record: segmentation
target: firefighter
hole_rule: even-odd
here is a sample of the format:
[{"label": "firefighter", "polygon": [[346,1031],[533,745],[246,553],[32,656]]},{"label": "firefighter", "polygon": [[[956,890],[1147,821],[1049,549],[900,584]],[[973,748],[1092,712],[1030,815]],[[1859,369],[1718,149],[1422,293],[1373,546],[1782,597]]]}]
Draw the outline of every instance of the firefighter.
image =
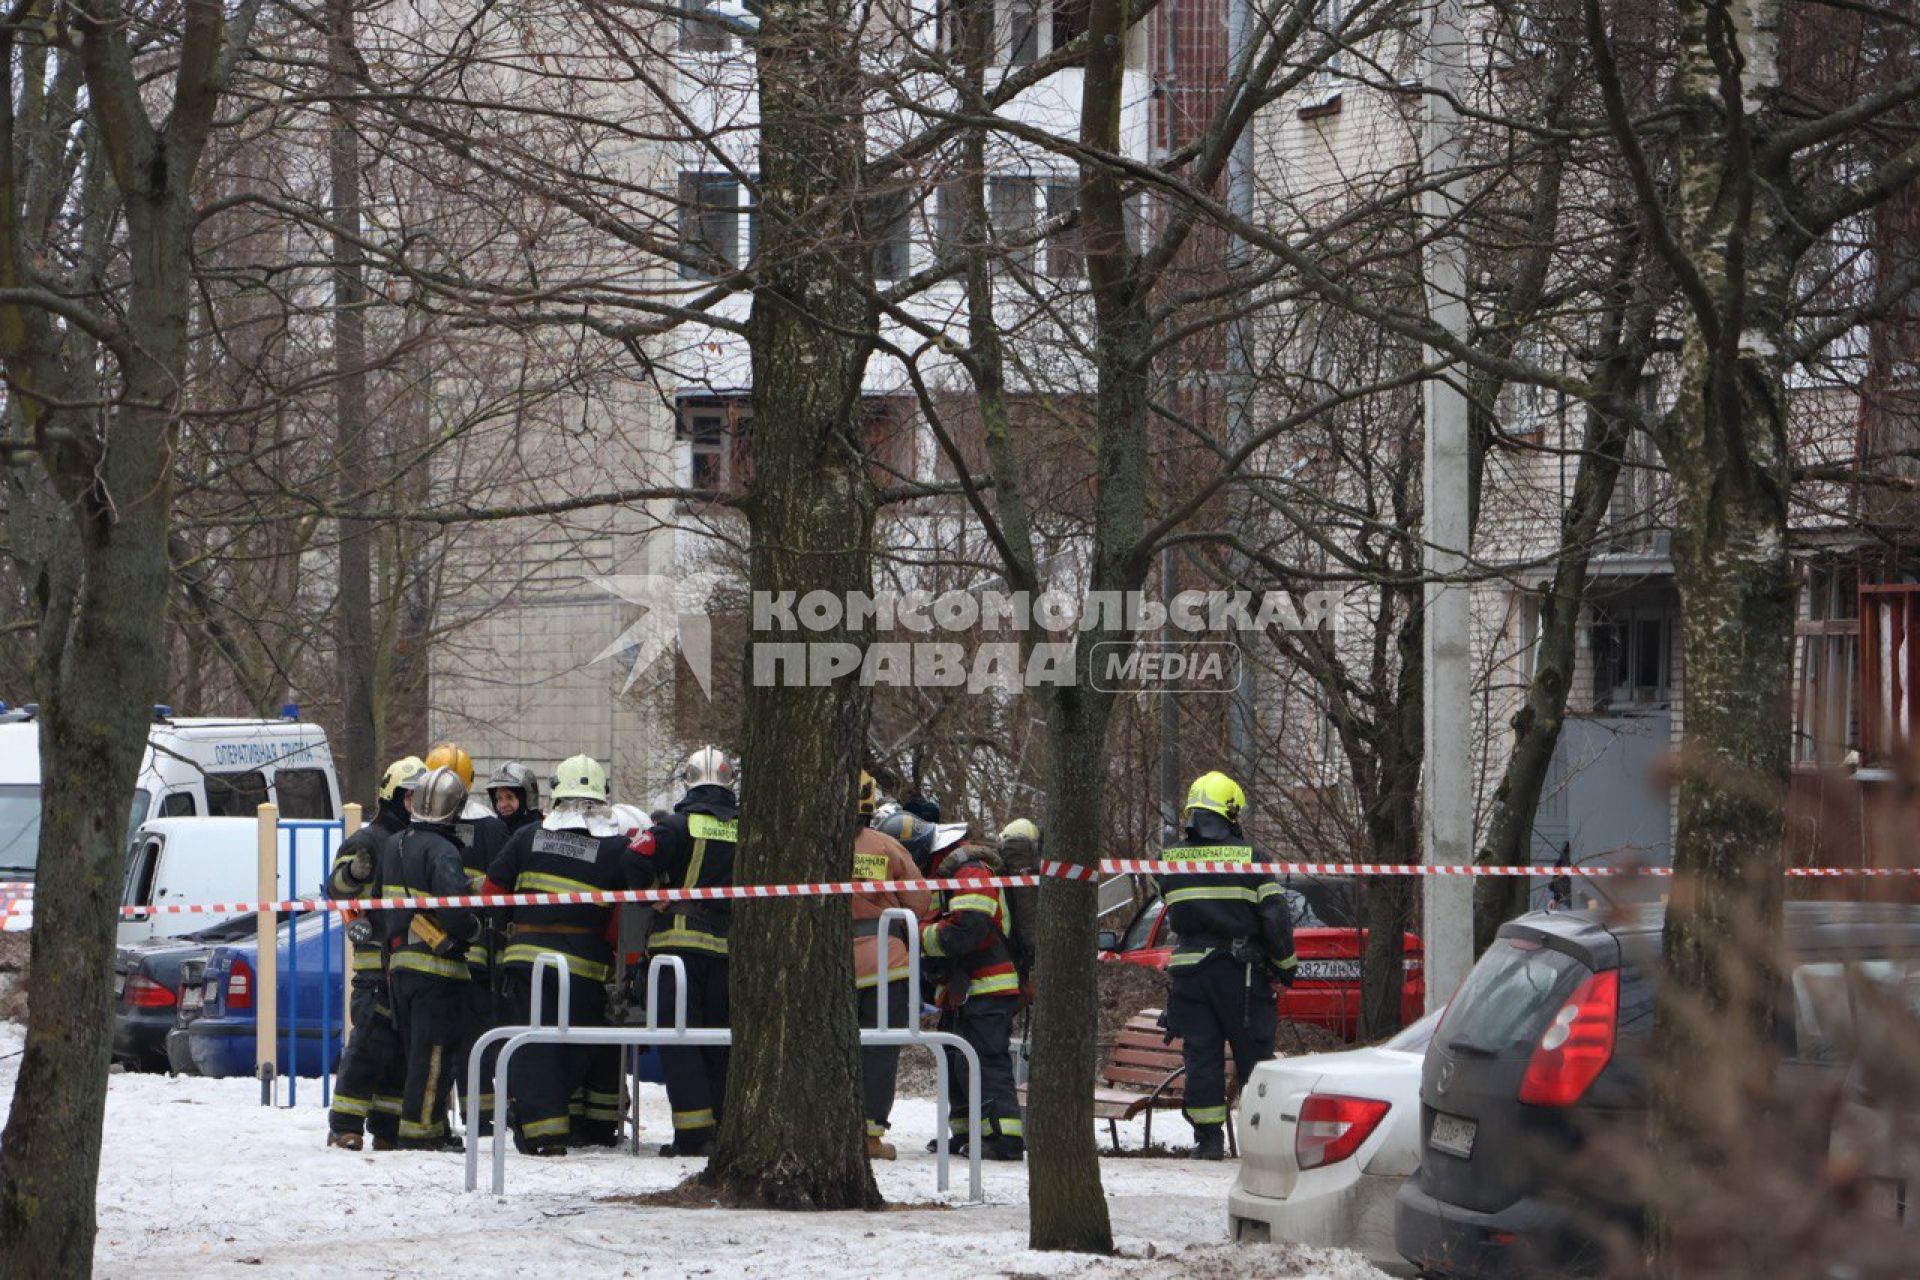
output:
[{"label": "firefighter", "polygon": [[[1280,883],[1276,879],[1223,872],[1166,875],[1161,882],[1168,924],[1178,938],[1168,966],[1172,985],[1164,1023],[1170,1036],[1182,1039],[1186,1081],[1184,1113],[1195,1131],[1194,1159],[1223,1159],[1226,1120],[1225,1053],[1230,1045],[1239,1078],[1245,1080],[1256,1063],[1273,1056],[1278,1013],[1272,983],[1291,986],[1296,965],[1291,920]],[[1186,843],[1162,851],[1163,861],[1249,863],[1256,859],[1240,825],[1247,804],[1241,787],[1224,773],[1210,772],[1193,781],[1184,806]]]},{"label": "firefighter", "polygon": [[[484,889],[490,893],[568,893],[618,889],[624,886],[623,861],[630,839],[609,805],[607,771],[584,753],[560,763],[553,778],[552,809],[538,825],[521,826],[489,868]],[[564,1156],[570,1145],[614,1146],[621,1112],[620,1056],[616,1047],[529,1044],[512,1060],[510,1088],[519,1150],[535,1156]],[[511,927],[501,960],[516,1021],[530,1021],[534,961],[543,952],[559,953],[568,968],[571,1024],[582,1028],[607,1026],[608,983],[613,977],[615,910],[610,904],[511,907]],[[550,971],[544,975],[543,1005],[558,1007],[559,977]]]},{"label": "firefighter", "polygon": [[[405,1080],[405,1057],[387,983],[383,950],[376,940],[373,919],[351,916],[346,926],[355,943],[350,994],[352,1031],[339,1065],[329,1117],[328,1145],[356,1151],[363,1149],[363,1130],[372,1134],[374,1151],[392,1150],[396,1144]],[[420,757],[410,756],[391,763],[378,788],[376,817],[342,842],[336,853],[327,884],[328,896],[336,900],[368,897],[381,862],[409,825],[411,792],[427,771]]]},{"label": "firefighter", "polygon": [[[434,1149],[458,1145],[447,1136],[446,1111],[462,1034],[470,972],[464,952],[480,936],[481,924],[475,912],[453,906],[429,909],[403,908],[382,910],[390,983],[397,1023],[405,1048],[407,1067],[398,1135],[398,1147]],[[413,792],[412,821],[379,864],[380,895],[388,897],[458,897],[470,891],[453,829],[468,795],[465,786],[451,769],[435,768],[421,776]]]},{"label": "firefighter", "polygon": [[[465,990],[461,1040],[455,1064],[456,1079],[465,1081],[471,1048],[486,1031],[502,1024],[503,999],[494,962],[505,923],[500,910],[483,910],[477,913],[483,933],[465,952],[472,980]],[[454,839],[462,848],[464,872],[471,892],[479,892],[490,866],[504,848],[512,831],[490,806],[470,791],[454,826]],[[470,754],[452,742],[440,742],[431,747],[425,761],[429,769],[444,767],[456,773],[467,788],[473,787],[474,770]],[[469,1117],[483,1135],[491,1134],[492,1098],[492,1061],[497,1055],[497,1047],[484,1056],[479,1117]],[[461,1094],[458,1101],[463,1108],[467,1099]]]},{"label": "firefighter", "polygon": [[[1038,886],[1008,887],[1003,892],[1009,905],[1012,927],[1009,937],[1023,986],[1030,990],[1036,949],[1034,930],[1039,892]],[[1042,854],[1041,834],[1035,823],[1025,818],[1015,818],[1003,828],[999,836],[1002,866],[1007,875],[1030,875],[1038,873]]]},{"label": "firefighter", "polygon": [[[626,879],[630,888],[731,886],[738,835],[735,764],[719,747],[707,746],[691,754],[679,773],[688,788],[673,812],[632,843],[626,861]],[[679,956],[686,969],[688,1027],[729,1026],[728,902],[669,902],[656,909],[647,947],[651,954]],[[729,1052],[725,1047],[694,1048],[662,1046],[660,1055],[673,1117],[674,1141],[660,1150],[662,1156],[698,1156],[710,1153],[724,1101]],[[662,981],[663,1018],[676,998],[672,973]]]},{"label": "firefighter", "polygon": [[[906,941],[892,930],[882,943],[879,926],[882,913],[890,908],[907,908],[918,918],[930,912],[933,894],[925,889],[852,894],[853,950],[860,1027],[877,1027],[879,1006],[884,998],[890,1027],[899,1031],[913,1025],[915,1014],[908,1003],[911,986]],[[923,878],[906,846],[872,826],[878,791],[873,777],[862,771],[857,795],[858,823],[853,849],[853,878],[857,881],[919,880]],[[867,1152],[870,1159],[896,1159],[896,1148],[885,1140],[895,1095],[900,1046],[862,1047],[863,1102],[866,1120]],[[886,952],[885,994],[881,994],[880,949],[883,944]]]},{"label": "firefighter", "polygon": [[538,825],[544,816],[539,808],[538,781],[533,771],[523,763],[511,761],[504,764],[489,778],[486,790],[495,814],[507,827],[510,833],[531,825]]},{"label": "firefighter", "polygon": [[[1011,1026],[1025,999],[1009,939],[1010,911],[1000,889],[990,882],[1001,869],[997,855],[981,845],[963,844],[944,855],[935,877],[981,882],[943,895],[944,909],[921,927],[921,947],[924,956],[943,963],[944,974],[934,996],[941,1010],[939,1029],[957,1033],[976,1050],[981,1067],[982,1155],[986,1159],[1016,1161],[1024,1157],[1024,1131],[1011,1058]],[[948,1049],[950,1128],[955,1135],[967,1132],[967,1064],[957,1050]]]},{"label": "firefighter", "polygon": [[931,871],[935,824],[900,807],[892,807],[878,813],[872,821],[873,828],[904,846],[923,877]]}]

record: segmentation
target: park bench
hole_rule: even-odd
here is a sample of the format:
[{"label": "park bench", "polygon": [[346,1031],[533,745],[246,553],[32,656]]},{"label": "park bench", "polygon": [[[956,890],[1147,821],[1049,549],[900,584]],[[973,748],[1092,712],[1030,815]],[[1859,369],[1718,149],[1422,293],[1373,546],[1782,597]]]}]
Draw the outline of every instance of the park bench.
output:
[{"label": "park bench", "polygon": [[[1143,1009],[1126,1023],[1100,1071],[1100,1081],[1094,1092],[1095,1118],[1107,1120],[1114,1151],[1120,1150],[1117,1122],[1146,1114],[1145,1144],[1150,1148],[1153,1111],[1179,1108],[1183,1105],[1185,1069],[1180,1039],[1169,1040],[1159,1023],[1160,1009]],[[1239,1084],[1230,1053],[1227,1064],[1227,1099],[1230,1107],[1237,1096]],[[1232,1124],[1227,1125],[1227,1139],[1235,1155],[1239,1154]],[[1026,1088],[1021,1087],[1021,1102],[1025,1103]]]}]

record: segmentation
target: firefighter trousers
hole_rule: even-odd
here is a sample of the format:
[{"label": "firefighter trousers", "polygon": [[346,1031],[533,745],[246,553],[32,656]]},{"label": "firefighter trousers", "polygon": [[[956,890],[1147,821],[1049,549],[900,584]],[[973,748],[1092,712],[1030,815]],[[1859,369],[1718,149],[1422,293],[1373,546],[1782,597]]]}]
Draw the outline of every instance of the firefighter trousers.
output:
[{"label": "firefighter trousers", "polygon": [[1229,954],[1217,953],[1191,968],[1173,973],[1166,1017],[1167,1031],[1181,1040],[1185,1073],[1185,1100],[1182,1112],[1197,1131],[1224,1126],[1228,1115],[1225,1063],[1226,1053],[1231,1047],[1238,1079],[1244,1081],[1255,1065],[1273,1056],[1277,1026],[1277,1004],[1264,974],[1255,966],[1234,962]]},{"label": "firefighter trousers", "polygon": [[[895,1099],[900,1046],[862,1046],[863,1102],[867,1134],[882,1137],[889,1127],[890,1115]],[[886,997],[889,1029],[908,1030],[911,1026],[908,1006],[909,984],[905,979],[886,983]],[[858,990],[859,1027],[865,1029],[878,1027],[879,986],[867,986]]]},{"label": "firefighter trousers", "polygon": [[[730,1052],[726,1047],[676,1047],[662,1044],[659,1052],[672,1114],[676,1148],[700,1150],[713,1139],[723,1109]],[[676,952],[686,965],[688,1027],[725,1027],[729,1025],[728,961],[723,957],[689,952]],[[679,987],[674,973],[670,968],[661,975],[659,1024],[670,1025]]]},{"label": "firefighter trousers", "polygon": [[[1018,994],[970,997],[957,1009],[942,1013],[939,1029],[959,1034],[974,1049],[980,1060],[982,1133],[984,1139],[999,1138],[1004,1146],[1016,1151],[1024,1151],[1024,1126],[1018,1100],[1011,1055],[1012,1025],[1021,1003]],[[960,1138],[967,1133],[968,1075],[966,1060],[958,1050],[946,1047],[951,1133]]]},{"label": "firefighter trousers", "polygon": [[[563,1143],[611,1145],[617,1140],[622,1082],[618,1047],[535,1043],[517,1049],[511,1061],[508,1084],[517,1142],[522,1147]],[[584,1028],[607,1026],[607,990],[603,983],[574,976],[569,982],[571,1026]],[[530,1022],[532,967],[515,964],[505,969],[514,1023]],[[556,1023],[559,997],[559,975],[550,969],[543,971],[543,1022]]]},{"label": "firefighter trousers", "polygon": [[375,1139],[396,1140],[405,1084],[406,1059],[385,977],[376,971],[354,977],[350,995],[352,1030],[337,1072],[329,1118],[332,1133],[353,1134],[370,1133]]},{"label": "firefighter trousers", "polygon": [[[461,1038],[455,1066],[456,1096],[464,1118],[471,1124],[476,1117],[464,1117],[467,1100],[465,1091],[472,1048],[481,1036],[496,1026],[505,1025],[503,1018],[507,1000],[495,992],[494,983],[502,978],[489,966],[471,965],[471,976],[462,1004]],[[494,1108],[493,1075],[500,1047],[496,1042],[483,1053],[479,1123],[479,1133],[490,1135]]]},{"label": "firefighter trousers", "polygon": [[455,1062],[460,1043],[469,982],[396,967],[389,978],[398,1027],[405,1048],[406,1072],[398,1134],[401,1146],[432,1146],[447,1136],[447,1110],[453,1083]]}]

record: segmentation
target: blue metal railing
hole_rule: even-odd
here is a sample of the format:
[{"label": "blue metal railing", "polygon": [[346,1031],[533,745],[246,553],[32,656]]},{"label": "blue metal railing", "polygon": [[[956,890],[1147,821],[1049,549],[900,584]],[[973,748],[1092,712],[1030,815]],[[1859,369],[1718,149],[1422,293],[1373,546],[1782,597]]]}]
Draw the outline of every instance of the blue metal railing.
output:
[{"label": "blue metal railing", "polygon": [[[319,1038],[321,1094],[322,1107],[330,1107],[334,1065],[335,998],[334,937],[337,926],[332,912],[321,912],[321,1000]],[[318,831],[321,857],[318,879],[312,896],[324,898],[334,855],[344,836],[344,820],[279,820],[279,829],[287,833],[289,897],[303,898],[300,864],[302,833]],[[286,1053],[288,1088],[287,1106],[297,1105],[299,993],[299,912],[291,914],[288,929],[288,959],[284,979],[287,988]]]}]

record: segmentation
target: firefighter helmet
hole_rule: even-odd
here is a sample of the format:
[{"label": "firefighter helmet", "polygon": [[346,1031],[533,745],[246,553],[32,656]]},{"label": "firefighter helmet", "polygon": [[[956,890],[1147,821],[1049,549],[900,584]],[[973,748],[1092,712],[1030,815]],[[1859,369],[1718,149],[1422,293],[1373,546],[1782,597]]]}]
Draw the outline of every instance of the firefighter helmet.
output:
[{"label": "firefighter helmet", "polygon": [[407,756],[393,762],[386,769],[378,789],[378,798],[383,801],[392,799],[399,792],[409,792],[415,789],[428,768],[418,756]]},{"label": "firefighter helmet", "polygon": [[869,772],[862,770],[859,775],[857,795],[857,811],[859,815],[871,817],[879,808],[879,793],[877,781]]},{"label": "firefighter helmet", "polygon": [[461,815],[468,797],[468,787],[454,770],[443,766],[431,769],[421,776],[415,789],[413,812],[417,820],[430,823],[451,823]]},{"label": "firefighter helmet", "polygon": [[488,780],[486,790],[490,793],[501,788],[521,791],[524,806],[529,809],[538,808],[538,778],[527,765],[516,761],[510,761],[500,766]]},{"label": "firefighter helmet", "polygon": [[681,776],[686,786],[715,785],[732,790],[737,780],[737,769],[731,757],[717,746],[707,745],[691,754],[682,766]]},{"label": "firefighter helmet", "polygon": [[609,794],[607,774],[604,768],[590,756],[582,754],[567,759],[558,766],[552,781],[551,797],[556,802],[566,799],[585,799],[606,802]]},{"label": "firefighter helmet", "polygon": [[1040,833],[1037,827],[1031,820],[1021,818],[1011,821],[1000,833],[1001,843],[1017,840],[1024,840],[1038,846],[1040,839]]},{"label": "firefighter helmet", "polygon": [[434,745],[424,760],[429,769],[445,767],[457,774],[465,787],[471,788],[474,774],[472,759],[468,752],[452,743],[443,741]]},{"label": "firefighter helmet", "polygon": [[1199,809],[1216,813],[1231,823],[1238,823],[1246,806],[1245,794],[1239,784],[1222,772],[1214,771],[1200,776],[1190,786],[1184,808],[1187,813]]}]

